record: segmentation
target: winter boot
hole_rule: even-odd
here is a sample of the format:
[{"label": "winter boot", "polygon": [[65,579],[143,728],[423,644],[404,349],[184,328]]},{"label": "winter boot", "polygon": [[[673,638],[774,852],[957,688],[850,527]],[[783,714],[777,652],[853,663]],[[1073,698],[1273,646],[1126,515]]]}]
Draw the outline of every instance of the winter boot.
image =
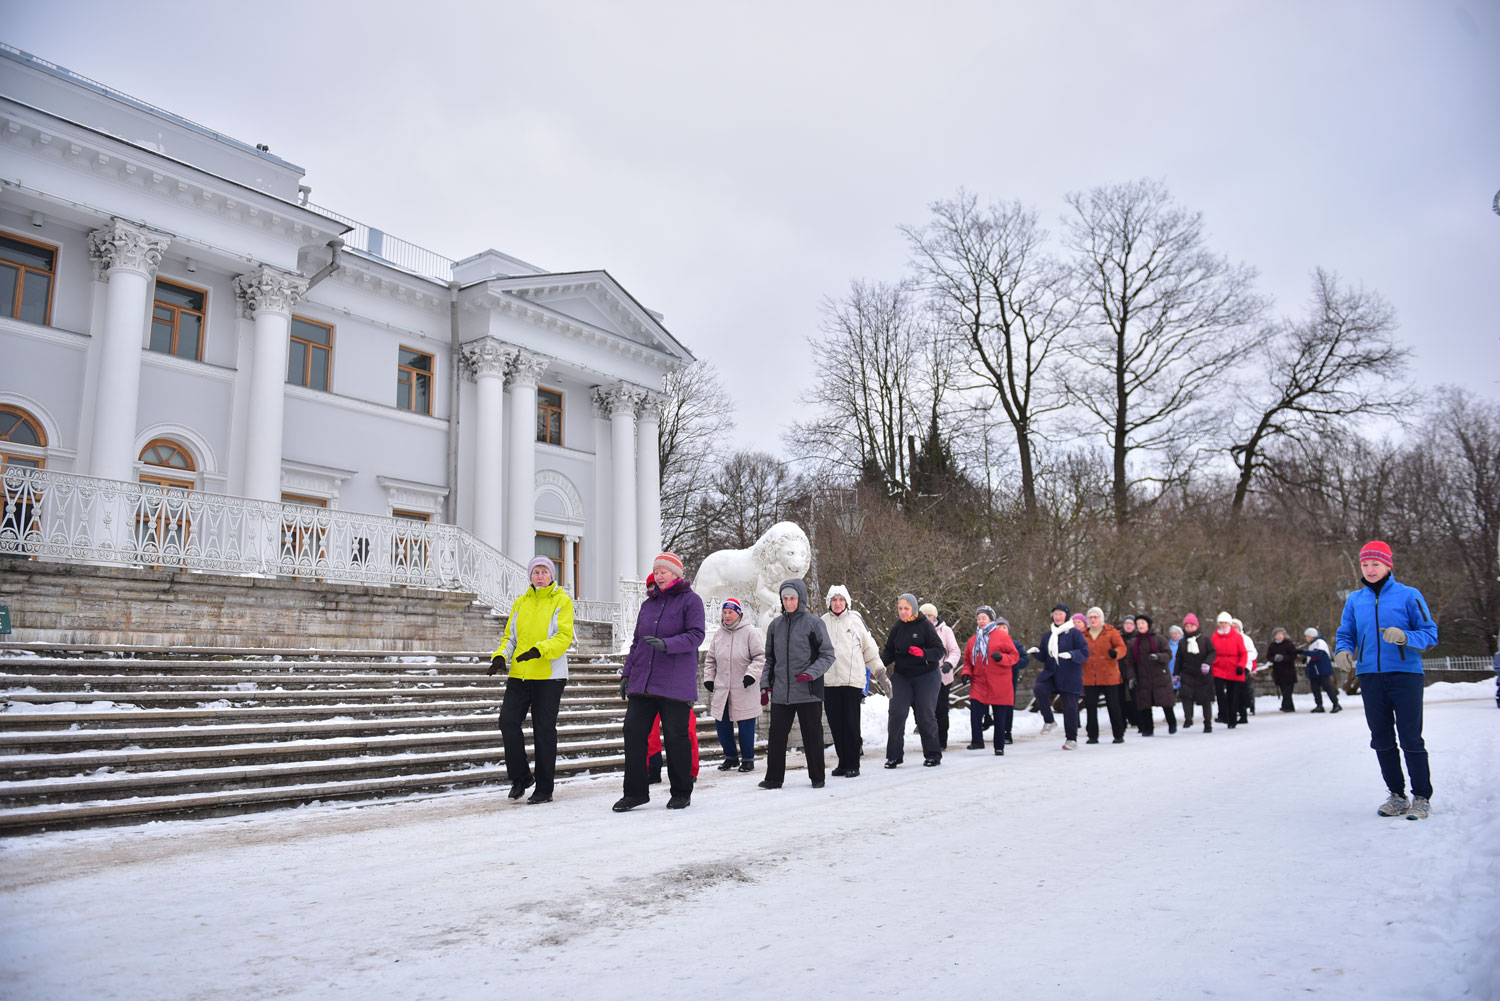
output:
[{"label": "winter boot", "polygon": [[1320,703],[1310,710],[1311,713],[1318,714],[1325,713],[1326,711],[1324,707]]},{"label": "winter boot", "polygon": [[754,760],[746,760],[741,762],[738,769],[742,773],[754,772]]},{"label": "winter boot", "polygon": [[1387,799],[1377,810],[1377,814],[1384,817],[1391,817],[1405,815],[1410,811],[1412,805],[1404,794],[1392,792]]},{"label": "winter boot", "polygon": [[972,741],[968,744],[966,749],[971,750],[982,750],[986,746],[982,740],[980,741]]},{"label": "winter boot", "polygon": [[843,777],[850,778],[858,777],[860,773],[860,769],[857,766],[846,771]]},{"label": "winter boot", "polygon": [[529,777],[523,781],[514,782],[508,794],[508,798],[513,801],[521,799],[527,789],[531,787],[534,783],[534,777]]},{"label": "winter boot", "polygon": [[1005,753],[1003,741],[996,744],[994,751],[995,756],[1004,756]]},{"label": "winter boot", "polygon": [[926,758],[923,763],[924,767],[935,767],[941,765],[941,758]]},{"label": "winter boot", "polygon": [[684,809],[690,806],[690,796],[682,795],[672,795],[667,804],[667,809]]},{"label": "winter boot", "polygon": [[840,765],[831,770],[831,775],[835,777],[842,777],[846,775],[848,770],[844,766]]},{"label": "winter boot", "polygon": [[902,763],[898,760],[894,759],[888,759],[883,766],[887,769],[895,769]]},{"label": "winter boot", "polygon": [[537,805],[552,802],[552,793],[544,793],[539,790],[534,792],[527,800],[528,805]]},{"label": "winter boot", "polygon": [[1203,727],[1203,733],[1212,733],[1212,720],[1205,719]]},{"label": "winter boot", "polygon": [[811,781],[812,788],[817,789],[821,789],[825,787],[825,780],[821,779]]},{"label": "winter boot", "polygon": [[618,800],[612,807],[613,812],[626,812],[649,802],[649,797],[635,797],[625,796]]},{"label": "winter boot", "polygon": [[1429,798],[1417,796],[1413,798],[1410,808],[1406,814],[1408,820],[1428,819],[1430,808]]},{"label": "winter boot", "polygon": [[778,782],[773,782],[768,779],[764,779],[757,784],[759,788],[770,790],[781,788],[782,783]]},{"label": "winter boot", "polygon": [[736,769],[740,766],[740,762],[736,759],[724,759],[716,769],[720,771],[731,771]]},{"label": "winter boot", "polygon": [[1341,705],[1336,701],[1332,705],[1331,713],[1338,713],[1342,711]]}]

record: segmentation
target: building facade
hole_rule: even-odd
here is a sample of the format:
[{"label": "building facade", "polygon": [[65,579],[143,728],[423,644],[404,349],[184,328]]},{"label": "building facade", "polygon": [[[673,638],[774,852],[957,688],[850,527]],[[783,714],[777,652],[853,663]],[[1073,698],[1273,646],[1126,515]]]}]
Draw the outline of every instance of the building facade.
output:
[{"label": "building facade", "polygon": [[616,602],[619,579],[641,577],[660,546],[658,436],[663,378],[693,355],[604,270],[553,273],[491,249],[455,262],[314,205],[300,167],[12,48],[0,46],[0,461],[95,478],[455,526],[521,564],[539,551],[555,558],[559,578],[580,597]]}]

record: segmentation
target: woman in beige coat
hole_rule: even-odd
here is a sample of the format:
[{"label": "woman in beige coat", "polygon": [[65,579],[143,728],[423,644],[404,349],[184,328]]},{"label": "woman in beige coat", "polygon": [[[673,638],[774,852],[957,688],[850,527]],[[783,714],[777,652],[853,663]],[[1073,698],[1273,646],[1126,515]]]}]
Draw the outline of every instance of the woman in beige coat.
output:
[{"label": "woman in beige coat", "polygon": [[703,672],[704,685],[711,696],[711,708],[725,757],[718,770],[748,772],[754,771],[755,728],[762,706],[759,684],[765,662],[765,638],[763,633],[748,623],[738,600],[730,597],[724,601],[721,612],[721,628],[715,632],[706,654]]},{"label": "woman in beige coat", "polygon": [[826,600],[830,610],[821,616],[835,651],[834,663],[823,676],[825,709],[834,741],[838,763],[831,773],[835,776],[858,777],[862,748],[860,715],[862,700],[872,684],[879,691],[888,694],[884,665],[881,660],[879,647],[860,615],[850,607],[849,593],[843,585],[835,585],[828,590]]}]

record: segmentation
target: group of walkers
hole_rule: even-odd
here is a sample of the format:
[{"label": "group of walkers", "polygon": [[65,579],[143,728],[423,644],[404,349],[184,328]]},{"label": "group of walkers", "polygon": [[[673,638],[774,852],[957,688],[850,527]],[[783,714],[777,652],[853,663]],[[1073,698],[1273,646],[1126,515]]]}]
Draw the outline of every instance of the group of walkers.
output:
[{"label": "group of walkers", "polygon": [[[985,731],[996,756],[1011,742],[1018,681],[1031,660],[1041,668],[1031,688],[1045,735],[1056,729],[1054,701],[1063,714],[1064,750],[1077,750],[1081,706],[1088,745],[1101,741],[1098,709],[1103,702],[1113,743],[1123,743],[1130,725],[1144,738],[1155,735],[1155,711],[1161,709],[1169,735],[1178,731],[1176,705],[1181,702],[1184,728],[1200,713],[1204,732],[1245,725],[1255,711],[1252,677],[1267,665],[1282,696],[1281,712],[1295,712],[1291,694],[1303,663],[1319,713],[1342,711],[1333,677],[1335,665],[1358,674],[1372,743],[1390,794],[1379,814],[1426,817],[1431,789],[1421,732],[1422,650],[1436,643],[1438,632],[1420,592],[1393,580],[1390,547],[1373,541],[1360,552],[1364,587],[1348,595],[1334,649],[1311,627],[1299,647],[1278,627],[1263,657],[1239,620],[1222,611],[1207,636],[1191,612],[1162,634],[1149,614],[1125,616],[1117,629],[1097,606],[1078,616],[1060,602],[1034,646],[1023,646],[1011,633],[1010,623],[987,604],[976,610],[974,633],[962,647],[934,607],[905,592],[895,600],[896,619],[880,644],[841,584],[827,590],[825,614],[812,614],[804,581],[790,578],[779,587],[781,612],[763,633],[750,622],[739,599],[726,599],[703,661],[702,681],[725,755],[720,771],[754,772],[756,720],[769,709],[764,790],[783,786],[792,722],[799,724],[809,780],[815,789],[825,786],[824,711],[837,755],[832,777],[858,777],[862,753],[861,704],[871,690],[890,697],[884,768],[903,765],[907,723],[914,714],[926,768],[940,765],[947,746],[950,692],[961,683],[968,686],[971,750],[986,750]],[[651,745],[659,729],[673,810],[690,806],[697,769],[695,707],[699,692],[699,652],[706,635],[704,606],[674,553],[656,557],[620,679],[625,750],[624,789],[613,810],[626,812],[649,802]],[[552,561],[539,556],[527,567],[532,586],[516,602],[490,673],[511,666],[500,716],[513,801],[535,785],[530,804],[551,801],[556,751],[556,722],[573,630],[572,600],[552,579]],[[528,711],[532,717],[537,765],[527,762],[521,726]],[[1407,800],[1397,738],[1410,774],[1414,800]]]}]

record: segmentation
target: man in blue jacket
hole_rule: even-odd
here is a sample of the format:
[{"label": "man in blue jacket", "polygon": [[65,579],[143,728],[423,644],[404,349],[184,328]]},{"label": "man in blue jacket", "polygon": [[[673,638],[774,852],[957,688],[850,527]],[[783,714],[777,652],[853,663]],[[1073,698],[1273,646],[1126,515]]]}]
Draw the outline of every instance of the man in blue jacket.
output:
[{"label": "man in blue jacket", "polygon": [[1083,691],[1083,664],[1088,656],[1088,645],[1083,633],[1073,626],[1068,606],[1060,603],[1052,609],[1052,624],[1031,652],[1031,657],[1044,666],[1032,688],[1044,721],[1041,733],[1046,735],[1055,727],[1051,703],[1055,694],[1061,697],[1065,732],[1064,751],[1077,749],[1078,707]]},{"label": "man in blue jacket", "polygon": [[[1431,786],[1427,754],[1422,736],[1423,690],[1423,664],[1419,651],[1437,643],[1437,628],[1421,592],[1396,581],[1392,575],[1393,554],[1385,542],[1371,541],[1361,549],[1359,564],[1364,586],[1348,595],[1337,634],[1334,659],[1336,666],[1357,670],[1372,747],[1391,795],[1376,811],[1382,816],[1406,815],[1408,819],[1426,819],[1430,808]],[[1413,799],[1408,802],[1397,737],[1410,775]]]}]

